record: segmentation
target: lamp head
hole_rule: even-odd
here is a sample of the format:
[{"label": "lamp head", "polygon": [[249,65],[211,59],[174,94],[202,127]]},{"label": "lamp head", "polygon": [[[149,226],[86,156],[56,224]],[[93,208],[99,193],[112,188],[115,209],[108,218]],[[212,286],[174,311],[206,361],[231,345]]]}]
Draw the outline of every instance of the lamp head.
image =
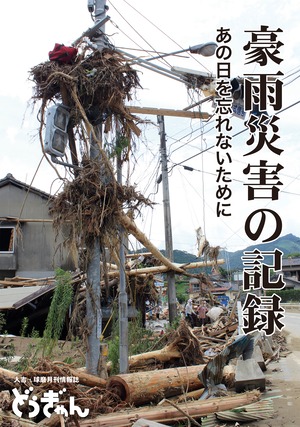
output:
[{"label": "lamp head", "polygon": [[213,56],[215,52],[218,45],[214,42],[208,42],[206,43],[205,43],[193,46],[189,48],[190,53],[197,54],[199,54],[206,57],[211,56]]}]

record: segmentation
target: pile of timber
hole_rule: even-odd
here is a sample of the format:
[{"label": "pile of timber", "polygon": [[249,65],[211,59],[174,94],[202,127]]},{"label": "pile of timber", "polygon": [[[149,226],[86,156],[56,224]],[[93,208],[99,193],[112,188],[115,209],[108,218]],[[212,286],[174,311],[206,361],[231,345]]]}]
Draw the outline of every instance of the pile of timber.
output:
[{"label": "pile of timber", "polygon": [[[144,367],[143,370],[134,371],[127,374],[113,375],[106,380],[86,373],[84,369],[77,369],[65,363],[41,360],[39,365],[25,372],[19,373],[0,368],[0,425],[24,427],[34,426],[53,427],[65,426],[116,427],[132,427],[135,422],[143,419],[159,423],[189,422],[195,425],[200,425],[199,421],[213,414],[229,419],[231,412],[222,412],[243,407],[244,419],[249,420],[259,413],[256,406],[248,406],[259,402],[261,394],[258,390],[237,393],[232,389],[226,391],[221,397],[214,395],[207,400],[207,392],[201,379],[201,374],[213,356],[204,356],[204,343],[208,343],[215,354],[222,351],[230,341],[208,334],[215,330],[216,324],[205,328],[191,329],[183,319],[176,333],[168,337],[164,335],[163,339],[168,339],[165,345],[162,349],[130,357],[129,362],[133,371],[139,364]],[[21,394],[32,385],[35,395],[40,396],[49,389],[49,382],[39,383],[33,379],[40,376],[63,377],[72,376],[77,378],[77,382],[62,385],[66,388],[63,400],[68,411],[68,397],[74,396],[76,405],[83,409],[88,408],[90,412],[87,418],[76,419],[72,416],[65,418],[55,413],[48,418],[41,414],[31,421],[26,410],[22,419],[15,416],[12,410],[13,396],[12,389],[17,388]],[[230,324],[218,319],[222,337],[225,331],[229,337]],[[234,370],[224,370],[224,380],[230,376],[234,384]],[[51,390],[58,392],[63,386],[58,383],[51,383]],[[190,347],[192,353],[196,354],[195,359],[189,359],[188,351],[184,354],[185,347]],[[167,359],[173,367],[164,368]],[[273,413],[271,409],[266,412],[270,418]],[[16,377],[26,380],[16,382]],[[236,419],[234,410],[232,420]],[[157,366],[153,370],[154,360]],[[199,363],[194,363],[198,360],[203,360]]]},{"label": "pile of timber", "polygon": [[[214,261],[202,261],[185,264],[172,263],[167,259],[158,251],[157,254],[158,258],[151,256],[151,262],[152,266],[148,266],[140,268],[137,264],[132,261],[128,261],[126,265],[125,274],[128,276],[143,276],[163,273],[172,270],[180,274],[192,276],[198,276],[187,273],[189,269],[201,268],[218,264],[223,264],[225,260],[221,259]],[[0,288],[13,287],[33,286],[50,285],[55,284],[56,281],[54,276],[42,278],[27,278],[16,276],[11,278],[5,278],[4,280],[0,280]],[[106,265],[107,270],[107,277],[111,280],[119,277],[120,266],[118,264],[110,263]],[[72,274],[72,284],[74,285],[84,283],[86,279],[86,274],[82,272],[77,272]],[[135,254],[128,257],[130,259],[136,259]],[[100,284],[104,286],[104,281]]]},{"label": "pile of timber", "polygon": [[[102,379],[68,367],[63,363],[59,368],[53,365],[50,371],[32,369],[22,374],[0,368],[0,412],[0,423],[5,426],[32,427],[86,426],[117,427],[132,426],[135,421],[141,419],[152,420],[158,422],[172,422],[194,420],[218,412],[254,403],[260,401],[260,391],[254,391],[205,400],[197,400],[204,389],[198,375],[204,367],[204,365],[147,372],[126,374],[113,376],[106,381]],[[53,413],[50,418],[41,413],[33,419],[29,419],[29,407],[21,407],[24,415],[20,420],[12,410],[13,396],[12,389],[17,388],[20,394],[31,386],[36,396],[42,396],[44,392],[49,391],[49,383],[36,384],[33,379],[36,375],[49,375],[53,373],[58,373],[58,368],[61,374],[75,375],[78,379],[77,384],[64,384],[64,407],[68,410],[68,397],[73,396],[77,405],[83,409],[87,407],[90,411],[89,416],[79,420],[73,417],[68,417],[66,421],[63,416]],[[61,390],[61,385],[51,382],[51,390],[56,391]],[[155,396],[157,405],[143,406],[153,401],[153,396]],[[15,381],[22,376],[23,381]],[[192,396],[192,400],[188,400],[189,395]],[[50,365],[44,368],[50,369]]]},{"label": "pile of timber", "polygon": [[[56,285],[56,280],[54,276],[41,278],[27,278],[16,276],[11,278],[5,278],[4,280],[0,280],[0,288],[15,287],[28,287],[37,286]],[[81,272],[72,274],[71,283],[75,285],[82,283],[85,279],[85,275]]]}]

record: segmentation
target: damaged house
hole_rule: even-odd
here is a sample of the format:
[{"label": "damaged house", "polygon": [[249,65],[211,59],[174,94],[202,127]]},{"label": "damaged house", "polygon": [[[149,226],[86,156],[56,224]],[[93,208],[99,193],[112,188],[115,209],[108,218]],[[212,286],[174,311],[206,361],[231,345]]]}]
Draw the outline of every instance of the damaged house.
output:
[{"label": "damaged house", "polygon": [[[54,276],[56,267],[65,270],[74,270],[74,263],[65,248],[60,244],[63,240],[63,235],[57,236],[52,226],[52,219],[49,213],[49,203],[51,203],[51,196],[44,192],[17,180],[10,173],[0,180],[0,310],[6,312],[9,327],[10,316],[14,320],[9,333],[17,333],[16,329],[24,316],[31,317],[35,312],[35,318],[39,319],[39,312],[46,316],[47,311],[55,284],[49,284],[48,278]],[[14,281],[17,277],[37,280],[34,286],[14,286]]]}]

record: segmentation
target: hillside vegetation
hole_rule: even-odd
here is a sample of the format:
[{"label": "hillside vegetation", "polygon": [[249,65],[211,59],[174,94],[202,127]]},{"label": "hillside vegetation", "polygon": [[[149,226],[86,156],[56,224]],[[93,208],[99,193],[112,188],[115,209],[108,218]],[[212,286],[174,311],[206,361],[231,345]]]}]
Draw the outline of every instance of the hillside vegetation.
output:
[{"label": "hillside vegetation", "polygon": [[[276,249],[280,250],[284,253],[283,257],[286,258],[289,256],[300,256],[300,238],[290,233],[277,239],[270,243],[258,244],[249,246],[242,250],[231,252],[223,250],[220,250],[219,258],[223,258],[226,262],[222,267],[229,270],[239,270],[243,268],[241,257],[244,251],[251,251],[257,248],[262,251],[273,251]],[[183,264],[191,262],[202,260],[202,258],[198,258],[194,255],[184,251],[178,250],[174,250],[174,262]],[[165,254],[165,250],[161,250],[162,253]]]}]

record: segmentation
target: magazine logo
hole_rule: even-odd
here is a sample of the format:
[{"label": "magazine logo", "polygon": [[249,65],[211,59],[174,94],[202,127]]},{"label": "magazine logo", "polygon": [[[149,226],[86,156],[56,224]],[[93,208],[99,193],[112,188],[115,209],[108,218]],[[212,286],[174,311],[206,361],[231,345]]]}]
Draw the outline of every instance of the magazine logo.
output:
[{"label": "magazine logo", "polygon": [[69,397],[69,402],[68,411],[63,404],[59,404],[59,400],[62,395],[66,390],[65,388],[58,392],[51,390],[44,392],[38,403],[37,396],[33,395],[33,387],[27,388],[22,395],[16,387],[12,390],[15,397],[13,401],[12,408],[14,414],[20,418],[24,415],[21,409],[26,402],[30,410],[28,414],[29,418],[34,418],[40,413],[41,409],[40,404],[44,404],[43,405],[42,411],[45,417],[50,418],[52,413],[53,412],[67,417],[76,413],[79,417],[84,418],[90,413],[88,407],[83,410],[75,404],[75,398],[72,396]]}]

